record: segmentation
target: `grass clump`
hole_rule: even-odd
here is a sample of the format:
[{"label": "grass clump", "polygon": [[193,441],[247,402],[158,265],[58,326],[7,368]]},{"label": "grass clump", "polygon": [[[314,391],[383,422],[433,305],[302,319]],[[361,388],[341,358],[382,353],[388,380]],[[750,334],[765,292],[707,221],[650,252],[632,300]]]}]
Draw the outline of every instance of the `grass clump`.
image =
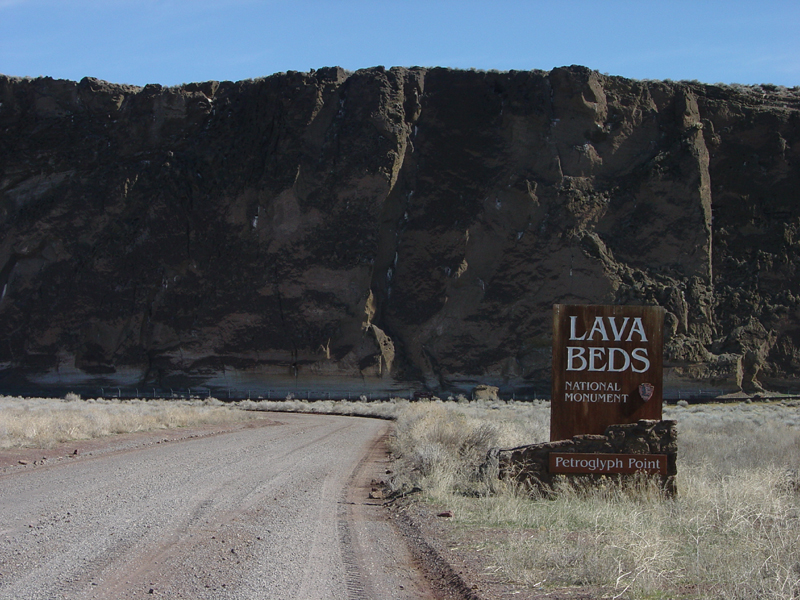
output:
[{"label": "grass clump", "polygon": [[420,487],[436,497],[456,491],[468,494],[485,492],[490,483],[479,472],[489,447],[512,447],[530,442],[531,436],[541,440],[549,434],[549,404],[493,401],[447,402],[437,401],[408,403],[398,415],[395,433],[389,445],[398,461],[398,475],[392,483],[397,488]]}]

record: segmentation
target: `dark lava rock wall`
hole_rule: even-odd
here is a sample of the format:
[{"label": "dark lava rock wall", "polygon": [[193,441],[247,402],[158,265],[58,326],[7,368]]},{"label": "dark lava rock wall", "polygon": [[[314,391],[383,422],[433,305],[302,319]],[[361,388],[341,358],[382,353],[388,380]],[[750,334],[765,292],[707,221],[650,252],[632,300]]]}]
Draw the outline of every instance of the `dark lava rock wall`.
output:
[{"label": "dark lava rock wall", "polygon": [[469,389],[479,381],[507,390],[548,392],[553,303],[659,304],[667,310],[666,391],[702,387],[736,390],[797,389],[800,372],[800,286],[796,269],[800,239],[800,91],[628,80],[572,66],[547,72],[488,73],[414,68],[290,72],[252,81],[133,87],[89,79],[78,82],[0,77],[0,386],[4,391],[108,386],[228,390],[347,390]]}]

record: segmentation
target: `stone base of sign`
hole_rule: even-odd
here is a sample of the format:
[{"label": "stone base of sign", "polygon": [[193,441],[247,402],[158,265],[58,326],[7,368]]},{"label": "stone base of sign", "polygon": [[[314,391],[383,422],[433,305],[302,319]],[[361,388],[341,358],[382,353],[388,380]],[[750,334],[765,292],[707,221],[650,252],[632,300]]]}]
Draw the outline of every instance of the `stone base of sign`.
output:
[{"label": "stone base of sign", "polygon": [[[577,475],[551,473],[549,467],[549,453],[641,455],[667,455],[667,469],[665,475],[654,475],[660,482],[662,489],[670,496],[676,495],[677,453],[677,437],[676,422],[671,420],[641,420],[636,423],[607,426],[604,435],[578,435],[569,440],[544,443],[504,450],[491,450],[486,464],[495,463],[499,478],[525,483],[544,493],[552,492],[554,482]],[[630,477],[630,475],[611,474],[599,475],[588,472],[579,474],[582,480],[599,481],[609,478]]]}]

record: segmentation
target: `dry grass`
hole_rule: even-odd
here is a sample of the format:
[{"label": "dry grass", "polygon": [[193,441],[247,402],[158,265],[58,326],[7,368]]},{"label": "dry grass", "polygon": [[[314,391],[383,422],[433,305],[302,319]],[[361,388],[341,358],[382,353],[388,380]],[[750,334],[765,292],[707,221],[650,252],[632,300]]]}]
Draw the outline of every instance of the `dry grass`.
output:
[{"label": "dry grass", "polygon": [[0,449],[19,447],[31,447],[48,448],[59,442],[97,438],[114,434],[194,426],[206,424],[219,424],[252,419],[256,415],[224,405],[214,398],[188,401],[162,400],[80,400],[76,395],[68,395],[68,400],[45,398],[25,398],[0,396]]},{"label": "dry grass", "polygon": [[490,486],[477,471],[483,454],[490,445],[507,447],[547,440],[548,405],[508,404],[496,410],[441,404],[411,405],[398,419],[394,448],[408,480],[397,482],[401,486],[417,485],[425,491],[426,501],[454,510],[456,524],[468,538],[481,530],[503,533],[477,537],[504,541],[480,544],[494,555],[493,563],[508,582],[542,588],[596,585],[615,598],[799,598],[800,590],[800,412],[796,406],[742,404],[668,408],[664,416],[679,421],[679,495],[675,500],[662,497],[655,486],[644,478],[627,487],[610,483],[602,488],[562,488],[555,499],[532,498],[528,491],[508,486]]},{"label": "dry grass", "polygon": [[409,404],[409,400],[395,399],[385,401],[318,400],[314,401],[291,399],[277,401],[265,400],[254,401],[250,400],[244,400],[237,403],[240,408],[251,411],[265,411],[311,413],[316,414],[331,414],[372,417],[387,419],[396,419],[398,415],[402,413]]},{"label": "dry grass", "polygon": [[398,475],[392,483],[398,488],[420,487],[435,496],[453,491],[468,493],[471,488],[484,489],[483,483],[477,476],[477,470],[490,447],[512,447],[528,443],[533,439],[544,439],[549,433],[549,403],[494,402],[490,401],[458,402],[433,401],[409,403],[398,416],[391,448],[399,462]]},{"label": "dry grass", "polygon": [[372,416],[397,419],[391,446],[397,458],[395,488],[422,487],[425,501],[454,510],[454,524],[467,537],[481,536],[481,549],[490,553],[497,572],[509,582],[544,589],[574,586],[595,586],[610,598],[800,598],[800,407],[775,404],[706,405],[665,408],[665,417],[679,421],[679,497],[666,500],[646,478],[631,485],[561,489],[555,500],[532,497],[527,491],[486,479],[479,469],[489,447],[510,447],[547,440],[549,432],[549,404],[515,402],[301,401],[243,401],[236,407],[221,406],[218,401],[67,401],[0,397],[0,447],[46,445],[69,439],[83,439],[116,433],[254,418],[254,411],[285,411]]}]

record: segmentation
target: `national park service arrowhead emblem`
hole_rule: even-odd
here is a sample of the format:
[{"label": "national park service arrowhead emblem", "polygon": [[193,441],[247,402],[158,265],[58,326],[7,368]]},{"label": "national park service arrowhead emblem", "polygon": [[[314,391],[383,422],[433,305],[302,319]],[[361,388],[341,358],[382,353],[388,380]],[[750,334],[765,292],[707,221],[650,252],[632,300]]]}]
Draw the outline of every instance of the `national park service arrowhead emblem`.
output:
[{"label": "national park service arrowhead emblem", "polygon": [[654,391],[654,385],[650,383],[641,383],[638,388],[641,398],[646,402],[650,400],[653,395]]}]

